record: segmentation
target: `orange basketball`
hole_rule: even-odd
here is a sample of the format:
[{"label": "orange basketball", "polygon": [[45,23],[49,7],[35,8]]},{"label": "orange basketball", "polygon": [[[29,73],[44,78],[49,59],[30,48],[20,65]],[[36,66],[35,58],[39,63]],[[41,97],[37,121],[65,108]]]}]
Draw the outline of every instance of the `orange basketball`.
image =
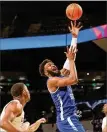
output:
[{"label": "orange basketball", "polygon": [[77,20],[82,16],[83,12],[82,7],[78,4],[75,3],[68,5],[66,9],[66,16],[71,20]]}]

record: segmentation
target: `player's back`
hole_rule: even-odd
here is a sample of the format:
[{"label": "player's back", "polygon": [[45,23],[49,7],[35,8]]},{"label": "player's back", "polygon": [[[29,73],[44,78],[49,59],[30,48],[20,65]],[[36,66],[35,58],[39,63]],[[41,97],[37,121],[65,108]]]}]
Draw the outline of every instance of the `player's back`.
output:
[{"label": "player's back", "polygon": [[52,98],[56,108],[57,116],[57,121],[62,121],[66,119],[70,116],[76,115],[76,106],[74,96],[72,92],[72,90],[71,86],[67,86],[65,87],[59,88],[54,92],[50,92]]},{"label": "player's back", "polygon": [[[24,111],[22,111],[22,112],[19,116],[15,117],[13,121],[11,121],[12,125],[16,128],[18,128],[22,126],[24,119]],[[19,101],[17,100],[13,100],[11,101],[7,104],[5,105],[2,111],[0,116],[0,120],[2,120],[3,116],[4,116],[6,107],[12,102],[14,102],[14,101],[19,103]],[[6,131],[0,128],[0,132],[6,132]]]}]

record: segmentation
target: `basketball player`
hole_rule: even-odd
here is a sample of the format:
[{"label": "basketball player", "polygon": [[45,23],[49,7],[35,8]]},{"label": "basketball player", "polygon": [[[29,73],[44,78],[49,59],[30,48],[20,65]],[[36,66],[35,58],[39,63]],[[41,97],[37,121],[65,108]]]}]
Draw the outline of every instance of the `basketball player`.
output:
[{"label": "basketball player", "polygon": [[103,107],[103,112],[105,115],[104,119],[103,117],[102,126],[102,132],[107,132],[107,105],[106,103]]},{"label": "basketball player", "polygon": [[[57,125],[60,132],[85,132],[85,131],[81,123],[80,123],[76,113],[77,109],[76,108],[75,100],[73,95],[71,86],[69,85],[73,85],[77,83],[78,81],[77,73],[75,65],[75,61],[76,50],[76,46],[72,46],[69,51],[68,49],[66,55],[68,60],[65,67],[66,70],[66,65],[70,72],[69,76],[63,77],[65,76],[61,76],[61,73],[52,61],[47,59],[42,62],[39,67],[40,74],[49,78],[47,81],[47,84],[48,90],[50,93],[56,108],[57,114]],[[80,28],[73,25],[70,25],[75,27],[72,28],[76,29],[77,33],[74,29],[73,31],[73,35],[74,37],[77,37],[78,34],[75,34],[78,33]],[[74,35],[74,34],[77,35],[75,36]]]},{"label": "basketball player", "polygon": [[13,100],[11,101],[4,107],[0,117],[0,132],[33,132],[37,130],[41,123],[45,123],[47,121],[43,118],[42,118],[38,120],[34,123],[31,126],[29,122],[25,122],[24,124],[24,111],[23,109],[27,102],[30,101],[30,94],[25,84],[21,83],[17,83],[13,85],[11,89],[11,95],[13,96]]}]

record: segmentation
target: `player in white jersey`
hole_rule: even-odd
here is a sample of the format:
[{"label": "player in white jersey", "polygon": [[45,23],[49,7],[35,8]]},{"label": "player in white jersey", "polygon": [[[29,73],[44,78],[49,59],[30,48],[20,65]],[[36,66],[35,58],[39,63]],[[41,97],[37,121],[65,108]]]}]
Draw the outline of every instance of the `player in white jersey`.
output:
[{"label": "player in white jersey", "polygon": [[107,132],[107,105],[106,103],[103,107],[103,111],[105,115],[104,119],[103,117],[102,126],[102,132]]},{"label": "player in white jersey", "polygon": [[0,120],[0,132],[33,132],[37,130],[41,123],[45,123],[46,122],[45,118],[42,118],[38,120],[34,123],[31,126],[29,122],[25,122],[24,124],[24,113],[23,109],[27,102],[30,101],[30,94],[28,90],[28,89],[25,84],[21,83],[17,83],[13,85],[11,89],[11,95],[13,96],[13,100],[8,103],[3,109],[1,113]]}]

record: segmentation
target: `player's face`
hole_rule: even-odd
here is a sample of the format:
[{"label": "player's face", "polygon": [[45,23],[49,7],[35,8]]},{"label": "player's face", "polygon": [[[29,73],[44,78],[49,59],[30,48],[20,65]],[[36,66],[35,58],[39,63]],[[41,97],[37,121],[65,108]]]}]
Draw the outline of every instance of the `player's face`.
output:
[{"label": "player's face", "polygon": [[46,76],[48,74],[49,75],[50,74],[52,76],[58,76],[60,73],[58,69],[54,63],[53,62],[49,62],[45,64],[44,69]]},{"label": "player's face", "polygon": [[103,107],[103,111],[106,115],[107,113],[107,105],[106,103]]},{"label": "player's face", "polygon": [[30,93],[27,87],[26,88],[26,84],[24,87],[25,97],[27,102],[30,101]]}]

